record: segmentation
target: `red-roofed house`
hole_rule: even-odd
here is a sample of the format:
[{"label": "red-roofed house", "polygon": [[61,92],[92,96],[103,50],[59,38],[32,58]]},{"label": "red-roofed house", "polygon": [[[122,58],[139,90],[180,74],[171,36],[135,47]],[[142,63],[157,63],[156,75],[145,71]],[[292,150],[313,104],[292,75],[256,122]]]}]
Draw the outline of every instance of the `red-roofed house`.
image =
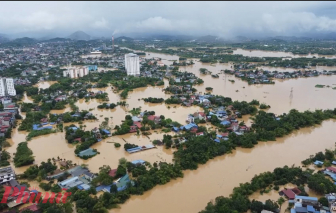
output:
[{"label": "red-roofed house", "polygon": [[199,118],[197,119],[202,120],[206,118],[206,116],[204,112],[197,112],[193,114],[194,118]]},{"label": "red-roofed house", "polygon": [[328,167],[326,170],[333,173],[336,173],[336,168],[334,167]]},{"label": "red-roofed house", "polygon": [[33,212],[37,212],[35,213],[40,212],[38,206],[36,204],[32,204],[34,205],[31,205],[27,207],[21,209],[20,212],[24,211],[25,210],[29,210]]},{"label": "red-roofed house", "polygon": [[286,189],[282,190],[282,191],[286,197],[290,200],[293,200],[294,199],[296,194],[290,189]]},{"label": "red-roofed house", "polygon": [[149,115],[148,118],[148,120],[154,121],[155,123],[159,123],[160,121],[160,117],[153,115]]},{"label": "red-roofed house", "polygon": [[111,171],[110,169],[109,176],[114,177],[116,176],[117,170],[118,169],[112,169]]},{"label": "red-roofed house", "polygon": [[229,133],[227,132],[225,133],[224,133],[219,134],[223,137],[228,137],[229,135]]},{"label": "red-roofed house", "polygon": [[302,192],[297,188],[294,188],[290,189],[285,189],[281,191],[289,200],[293,200],[295,197],[295,195],[298,195]]},{"label": "red-roofed house", "polygon": [[129,133],[132,133],[137,132],[137,127],[138,126],[134,125],[130,127],[130,129]]},{"label": "red-roofed house", "polygon": [[74,139],[74,143],[75,142],[78,141],[76,142],[81,142],[81,138],[78,138]]},{"label": "red-roofed house", "polygon": [[195,133],[197,132],[197,128],[191,128],[190,132]]},{"label": "red-roofed house", "polygon": [[135,125],[139,128],[143,127],[141,126],[143,125],[139,122],[133,122],[134,126]]},{"label": "red-roofed house", "polygon": [[198,132],[200,133],[196,133],[196,136],[203,136],[204,135],[203,132]]}]

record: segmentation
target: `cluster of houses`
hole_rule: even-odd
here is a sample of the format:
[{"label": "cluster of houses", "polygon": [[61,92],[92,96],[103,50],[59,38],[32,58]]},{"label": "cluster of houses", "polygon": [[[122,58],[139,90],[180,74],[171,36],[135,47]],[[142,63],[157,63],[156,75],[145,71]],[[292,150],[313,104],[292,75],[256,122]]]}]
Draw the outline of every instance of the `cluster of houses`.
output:
[{"label": "cluster of houses", "polygon": [[310,70],[287,72],[269,71],[265,70],[253,71],[246,71],[234,70],[228,71],[227,69],[226,73],[229,74],[235,75],[235,77],[240,78],[247,81],[252,84],[264,84],[275,83],[271,80],[276,79],[287,79],[303,77],[313,77],[321,75],[335,75],[336,73],[335,71],[324,71],[320,72],[315,70]]},{"label": "cluster of houses", "polygon": [[[132,116],[133,125],[131,127],[130,125],[130,130],[129,132],[131,133],[138,132],[136,131],[142,127],[141,121],[142,123],[142,119],[146,112],[141,112],[139,116]],[[148,115],[148,119],[149,121],[153,121],[155,124],[159,124],[161,120],[162,119],[158,116],[152,115]]]},{"label": "cluster of houses", "polygon": [[[23,204],[23,200],[25,199],[26,195],[28,195],[28,197],[37,195],[38,191],[29,189],[26,185],[22,185],[18,183],[16,179],[16,175],[13,169],[9,166],[8,167],[0,168],[0,184],[4,186],[8,186],[12,187],[12,191],[9,194],[7,198],[7,202],[6,203],[9,208],[12,208]],[[21,212],[25,210],[29,210],[35,213],[38,213],[39,211],[37,207],[37,205],[30,205],[18,211]],[[25,196],[20,195],[20,193],[14,193],[14,187],[18,189],[18,191],[22,192]],[[6,213],[8,213],[17,212],[15,211],[11,211],[11,210]],[[19,199],[21,196],[21,200]]]},{"label": "cluster of houses", "polygon": [[323,206],[318,200],[318,198],[314,197],[304,196],[300,196],[301,192],[298,188],[293,188],[289,189],[285,188],[285,189],[279,192],[280,196],[285,196],[288,200],[288,202],[294,206],[291,209],[291,213],[335,213],[336,211],[336,197],[335,193],[326,194],[325,196],[328,201],[328,206]]},{"label": "cluster of houses", "polygon": [[[96,186],[96,191],[99,192],[101,191],[110,193],[110,190],[112,185],[116,185],[117,187],[117,192],[125,190],[127,188],[128,184],[130,184],[134,185],[134,183],[130,178],[128,174],[125,174],[125,175],[119,178],[111,184],[109,185],[101,185],[97,187]],[[140,159],[138,160],[133,160],[131,163],[134,165],[140,165],[145,163],[146,162]],[[111,169],[108,175],[114,178],[115,178],[117,174],[117,169]]]},{"label": "cluster of houses", "polygon": [[0,112],[0,137],[4,137],[6,132],[11,128],[15,125],[15,115],[19,113],[18,110],[18,108],[15,103],[12,103],[12,99],[8,97],[0,97],[0,100],[3,106],[3,111]]}]

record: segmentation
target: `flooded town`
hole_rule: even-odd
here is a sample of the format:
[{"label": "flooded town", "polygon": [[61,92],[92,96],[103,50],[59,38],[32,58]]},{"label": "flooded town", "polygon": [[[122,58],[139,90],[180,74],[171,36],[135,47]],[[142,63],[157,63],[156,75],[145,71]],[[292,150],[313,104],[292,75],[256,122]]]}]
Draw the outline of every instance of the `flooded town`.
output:
[{"label": "flooded town", "polygon": [[[228,36],[164,34],[139,34],[127,32],[125,27],[113,30],[103,27],[107,31],[99,36],[92,31],[71,31],[70,36],[35,37],[27,32],[22,36],[0,34],[0,212],[14,213],[109,213],[157,212],[204,213],[336,213],[336,41],[332,34],[296,36],[271,35],[267,37]],[[163,20],[159,18],[153,18],[148,22],[139,23],[131,29],[153,29],[147,26]],[[217,13],[216,8],[229,7],[233,2],[212,2],[207,6]],[[108,2],[93,3],[73,2],[73,5],[104,7]],[[104,18],[92,25],[82,25],[96,30],[107,23]],[[10,10],[17,4],[0,3]],[[193,11],[205,2],[193,5],[187,3]],[[173,10],[167,2],[160,2],[168,9]],[[57,14],[69,14],[65,10]],[[194,22],[188,22],[191,30]],[[276,7],[283,8],[280,1]],[[172,22],[162,21],[170,26]],[[44,2],[46,6],[55,4]]]}]

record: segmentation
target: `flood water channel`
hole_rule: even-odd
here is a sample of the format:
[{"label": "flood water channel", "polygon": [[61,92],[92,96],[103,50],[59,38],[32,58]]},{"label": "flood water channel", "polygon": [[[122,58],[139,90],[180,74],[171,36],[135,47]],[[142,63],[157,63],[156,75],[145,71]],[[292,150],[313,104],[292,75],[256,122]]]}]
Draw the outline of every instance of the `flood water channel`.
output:
[{"label": "flood water channel", "polygon": [[[250,181],[253,175],[287,165],[299,165],[302,160],[319,151],[329,148],[333,148],[336,140],[336,121],[328,120],[318,126],[302,129],[293,133],[274,142],[261,142],[252,149],[239,148],[232,153],[210,160],[207,164],[199,166],[196,171],[184,171],[184,178],[176,179],[165,185],[158,186],[140,196],[133,196],[119,209],[114,209],[110,211],[120,213],[149,212],[172,213],[170,212],[194,213],[203,209],[210,200],[218,196],[229,196],[233,188],[244,182]],[[277,114],[282,114],[294,108],[300,111],[319,109],[336,108],[336,90],[329,88],[315,88],[315,84],[336,85],[336,76],[324,76],[276,81],[275,85],[250,85],[233,76],[221,73],[219,78],[213,78],[209,75],[201,75],[198,68],[206,68],[216,74],[225,69],[230,69],[231,64],[206,64],[194,59],[195,65],[180,67],[181,71],[191,72],[204,79],[204,84],[194,87],[200,92],[206,92],[205,87],[213,87],[212,94],[222,95],[240,101],[244,100],[249,101],[255,99],[272,107],[268,110]],[[163,147],[132,154],[125,152],[123,148],[125,141],[139,145],[146,145],[157,139],[162,139],[164,133],[157,130],[147,137],[131,133],[126,135],[110,137],[92,146],[101,153],[87,161],[77,158],[74,153],[75,146],[67,143],[65,139],[65,132],[36,137],[29,141],[28,146],[33,150],[36,165],[50,158],[64,158],[78,164],[88,164],[89,169],[97,173],[102,165],[108,165],[112,168],[116,168],[118,164],[118,159],[124,157],[128,160],[142,159],[152,163],[158,161],[172,162],[174,149],[167,150]],[[169,109],[165,104],[147,104],[141,98],[154,97],[166,99],[170,97],[161,90],[169,85],[165,79],[165,86],[139,88],[132,91],[126,101],[129,106],[125,107],[119,106],[112,110],[98,109],[97,106],[102,103],[94,99],[88,102],[83,99],[76,103],[80,110],[90,110],[100,121],[87,121],[83,123],[87,131],[99,126],[105,117],[109,117],[109,126],[121,125],[121,122],[132,108],[141,107],[142,111],[146,110],[155,111],[157,115],[162,115],[180,123],[184,124],[188,114],[203,110],[196,106],[191,107],[173,106]],[[17,144],[24,141],[27,133],[14,128],[10,142],[12,146],[6,149],[12,154],[16,152]],[[161,57],[164,64],[173,64],[172,60],[178,60],[178,56],[153,53],[147,53],[146,58]],[[120,101],[119,95],[114,93],[109,87],[102,89],[91,89],[95,92],[101,90],[107,92],[109,97],[109,103],[115,103]],[[47,88],[52,83],[42,82],[36,85],[40,88]],[[16,173],[21,174],[27,167],[15,168]],[[123,145],[119,148],[115,148],[113,143],[108,142],[117,142]],[[33,102],[29,97],[24,96],[23,102]],[[52,111],[54,113],[69,111],[69,107],[64,110]],[[228,79],[234,79],[236,83],[230,83]]]}]

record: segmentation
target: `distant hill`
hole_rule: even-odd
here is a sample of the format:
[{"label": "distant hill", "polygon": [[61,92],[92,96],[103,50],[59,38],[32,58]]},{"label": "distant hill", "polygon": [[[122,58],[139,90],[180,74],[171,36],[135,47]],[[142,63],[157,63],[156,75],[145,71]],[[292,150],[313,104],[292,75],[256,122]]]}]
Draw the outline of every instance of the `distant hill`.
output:
[{"label": "distant hill", "polygon": [[186,41],[191,40],[197,38],[193,36],[181,35],[154,35],[156,36],[151,36],[152,39],[165,40],[179,40],[184,41],[182,40]]},{"label": "distant hill", "polygon": [[53,38],[45,40],[43,41],[52,42],[62,42],[70,40],[67,38],[62,38],[56,37],[58,38]]},{"label": "distant hill", "polygon": [[207,35],[208,36],[203,36],[198,38],[197,41],[198,41],[213,42],[219,39],[218,38],[217,36]]},{"label": "distant hill", "polygon": [[0,43],[4,43],[9,41],[9,37],[8,39],[7,35],[3,34],[0,34]]},{"label": "distant hill", "polygon": [[11,43],[22,44],[32,44],[37,42],[37,40],[32,38],[26,37],[22,37],[24,38],[18,38],[11,41]]},{"label": "distant hill", "polygon": [[82,31],[77,31],[75,32],[66,38],[69,38],[75,40],[90,40],[91,38],[91,36]]}]

